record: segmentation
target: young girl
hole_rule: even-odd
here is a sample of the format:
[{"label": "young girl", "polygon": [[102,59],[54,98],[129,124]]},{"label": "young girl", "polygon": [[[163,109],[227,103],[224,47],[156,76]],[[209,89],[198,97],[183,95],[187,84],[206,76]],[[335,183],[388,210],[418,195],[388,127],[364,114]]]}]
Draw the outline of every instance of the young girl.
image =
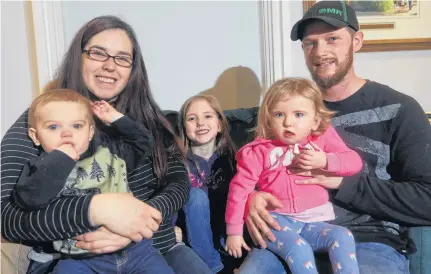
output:
[{"label": "young girl", "polygon": [[330,124],[330,119],[333,114],[324,105],[320,91],[307,79],[287,78],[274,83],[266,94],[259,112],[256,139],[238,151],[236,156],[237,164],[237,173],[230,183],[226,212],[227,234],[227,250],[233,257],[242,256],[241,248],[249,249],[242,236],[244,213],[247,197],[257,186],[259,190],[269,192],[280,200],[284,207],[271,213],[283,229],[273,232],[276,237],[276,242],[268,241],[268,249],[284,259],[293,273],[317,273],[313,251],[327,250],[335,273],[359,273],[355,252],[355,244],[353,236],[346,228],[325,223],[335,218],[332,205],[328,200],[328,192],[320,185],[298,185],[295,181],[304,178],[294,172],[300,170],[305,171],[318,170],[338,176],[348,176],[359,172],[362,167],[362,161],[358,154],[347,147]]},{"label": "young girl", "polygon": [[197,95],[188,99],[181,108],[178,122],[180,135],[186,150],[189,175],[192,186],[189,199],[184,208],[187,236],[187,240],[192,248],[204,261],[215,274],[224,268],[219,251],[222,244],[220,240],[225,239],[225,229],[224,217],[229,183],[234,174],[234,149],[229,134],[229,128],[228,123],[216,98],[208,95]]}]

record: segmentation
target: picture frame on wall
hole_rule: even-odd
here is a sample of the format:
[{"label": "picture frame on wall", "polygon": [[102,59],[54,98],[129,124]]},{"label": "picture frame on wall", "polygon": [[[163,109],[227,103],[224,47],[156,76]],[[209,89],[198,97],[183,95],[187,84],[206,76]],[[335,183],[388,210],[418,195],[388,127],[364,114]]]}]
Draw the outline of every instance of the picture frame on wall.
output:
[{"label": "picture frame on wall", "polygon": [[[364,33],[364,44],[360,52],[398,51],[407,50],[431,50],[431,1],[423,0],[377,0],[373,1],[353,0],[345,0],[356,12],[361,29]],[[317,2],[312,0],[303,0],[304,13]]]}]

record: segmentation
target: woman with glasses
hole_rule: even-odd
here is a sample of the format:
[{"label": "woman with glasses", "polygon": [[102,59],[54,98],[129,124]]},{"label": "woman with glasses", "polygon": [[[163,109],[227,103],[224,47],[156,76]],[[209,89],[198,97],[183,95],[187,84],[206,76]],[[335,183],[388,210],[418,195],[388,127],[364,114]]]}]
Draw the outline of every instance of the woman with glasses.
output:
[{"label": "woman with glasses", "polygon": [[[127,177],[132,194],[111,193],[74,197],[63,197],[44,209],[33,211],[24,211],[11,202],[10,197],[24,164],[38,156],[39,151],[27,136],[27,110],[15,123],[3,137],[1,151],[1,189],[2,235],[7,241],[27,243],[35,246],[29,256],[32,260],[28,273],[45,273],[50,271],[54,264],[50,262],[57,259],[55,254],[51,254],[52,241],[76,237],[76,246],[94,253],[100,254],[116,252],[118,256],[117,263],[118,267],[126,258],[123,249],[133,241],[152,238],[155,246],[163,255],[175,273],[211,273],[205,263],[189,248],[182,244],[176,244],[175,235],[171,222],[171,215],[183,207],[188,198],[189,190],[189,183],[180,148],[175,141],[175,135],[168,122],[155,102],[151,93],[147,74],[140,48],[133,30],[128,24],[114,16],[103,16],[91,20],[80,29],[72,41],[61,65],[49,87],[72,89],[93,100],[104,100],[115,106],[118,111],[126,114],[147,127],[157,141],[151,158],[144,159],[132,168]],[[99,122],[97,126],[101,142],[115,140],[121,148],[124,141],[105,125]]]}]

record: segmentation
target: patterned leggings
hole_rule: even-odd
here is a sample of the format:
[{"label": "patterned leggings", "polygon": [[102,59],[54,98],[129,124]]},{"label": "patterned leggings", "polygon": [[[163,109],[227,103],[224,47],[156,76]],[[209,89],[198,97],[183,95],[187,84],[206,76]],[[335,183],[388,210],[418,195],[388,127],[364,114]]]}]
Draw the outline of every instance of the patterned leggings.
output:
[{"label": "patterned leggings", "polygon": [[359,270],[356,258],[355,242],[353,236],[349,230],[343,227],[329,224],[324,222],[306,223],[294,220],[287,216],[274,213],[270,213],[279,223],[282,229],[279,231],[272,231],[276,237],[276,242],[267,241],[268,249],[285,260],[293,274],[300,273],[318,273],[316,268],[313,251],[328,251],[332,266],[335,273],[352,273],[359,274]]}]

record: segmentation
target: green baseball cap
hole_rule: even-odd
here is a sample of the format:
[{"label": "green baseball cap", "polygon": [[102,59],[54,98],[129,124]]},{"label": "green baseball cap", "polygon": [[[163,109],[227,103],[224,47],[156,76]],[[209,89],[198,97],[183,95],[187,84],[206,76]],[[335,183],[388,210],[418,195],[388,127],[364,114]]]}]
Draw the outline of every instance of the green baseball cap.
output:
[{"label": "green baseball cap", "polygon": [[355,11],[347,4],[343,1],[320,1],[315,4],[304,14],[303,18],[296,23],[293,27],[291,33],[291,40],[295,41],[302,38],[305,27],[308,22],[312,20],[320,20],[325,22],[328,24],[338,28],[345,27],[349,27],[356,31],[360,30],[359,29],[359,24],[356,15]]}]

